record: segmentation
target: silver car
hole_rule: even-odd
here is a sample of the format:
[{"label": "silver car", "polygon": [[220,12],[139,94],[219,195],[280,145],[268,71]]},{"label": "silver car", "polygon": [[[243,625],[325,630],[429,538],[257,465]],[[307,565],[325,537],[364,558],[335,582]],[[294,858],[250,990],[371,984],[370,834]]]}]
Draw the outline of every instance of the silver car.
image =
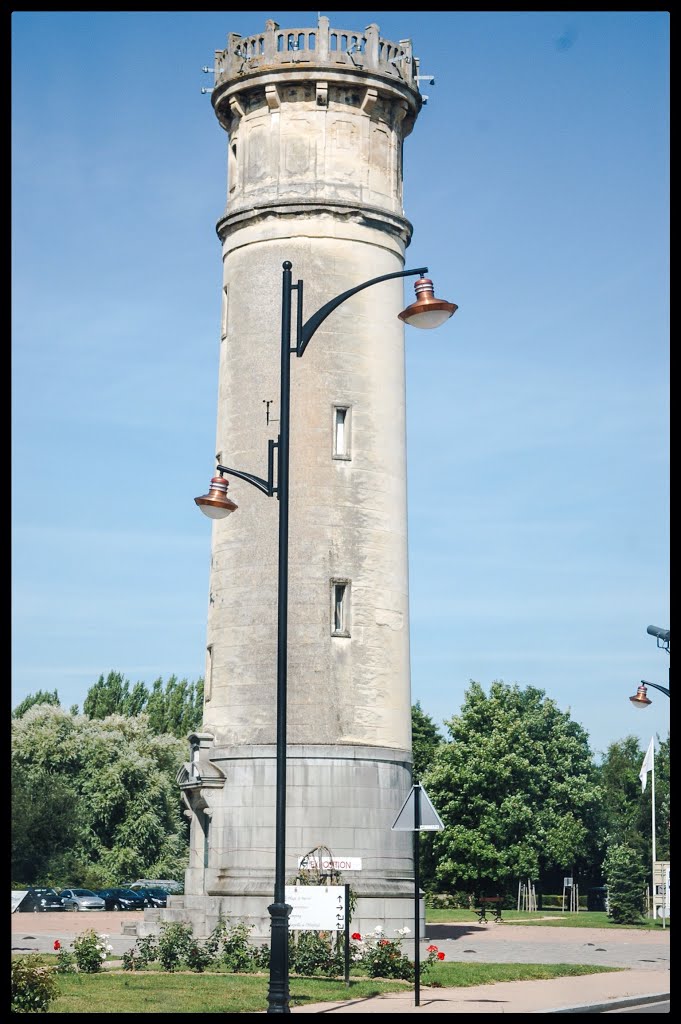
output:
[{"label": "silver car", "polygon": [[104,900],[89,889],[78,888],[76,889],[68,889],[62,890],[59,894],[65,910],[76,911],[104,911],[106,905]]}]

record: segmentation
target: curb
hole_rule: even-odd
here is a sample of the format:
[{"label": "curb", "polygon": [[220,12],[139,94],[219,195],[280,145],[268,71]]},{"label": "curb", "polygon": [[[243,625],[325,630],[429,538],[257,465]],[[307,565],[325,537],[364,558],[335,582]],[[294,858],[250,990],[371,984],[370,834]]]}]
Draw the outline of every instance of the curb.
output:
[{"label": "curb", "polygon": [[606,1012],[610,1010],[623,1009],[632,1006],[646,1004],[670,999],[669,991],[660,993],[628,997],[611,1000],[595,1004],[583,1004],[544,1010],[528,1011],[532,1013],[583,1013],[587,1012],[598,1013]]}]

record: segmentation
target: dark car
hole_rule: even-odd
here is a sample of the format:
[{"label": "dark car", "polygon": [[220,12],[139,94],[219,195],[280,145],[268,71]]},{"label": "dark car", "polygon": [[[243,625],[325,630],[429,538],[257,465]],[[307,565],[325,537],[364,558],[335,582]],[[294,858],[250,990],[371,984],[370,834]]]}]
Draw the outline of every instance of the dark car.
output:
[{"label": "dark car", "polygon": [[157,887],[140,887],[135,889],[135,893],[142,897],[146,907],[165,908],[167,905],[167,899],[168,893],[165,889]]},{"label": "dark car", "polygon": [[143,910],[147,904],[143,898],[137,893],[125,888],[116,887],[98,890],[96,894],[105,901],[105,910],[109,911],[132,910]]},{"label": "dark car", "polygon": [[18,912],[41,912],[64,911],[65,907],[61,899],[54,888],[46,887],[32,887],[27,890],[26,894],[22,899],[17,908]]},{"label": "dark car", "polygon": [[609,906],[608,899],[608,886],[595,886],[587,890],[587,911],[607,911]]}]

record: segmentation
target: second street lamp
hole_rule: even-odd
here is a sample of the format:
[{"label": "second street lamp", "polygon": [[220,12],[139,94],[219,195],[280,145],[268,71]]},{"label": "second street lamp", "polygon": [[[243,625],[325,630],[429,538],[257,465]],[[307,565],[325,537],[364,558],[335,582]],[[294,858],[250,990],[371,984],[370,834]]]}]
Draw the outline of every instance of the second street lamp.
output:
[{"label": "second street lamp", "polygon": [[670,697],[670,692],[668,688],[642,679],[641,683],[637,689],[637,693],[629,698],[633,705],[641,708],[646,707],[653,702],[647,697],[647,687],[652,687],[656,689]]},{"label": "second street lamp", "polygon": [[[303,323],[303,280],[293,283],[291,261],[283,262],[281,317],[280,430],[277,440],[268,441],[268,478],[217,464],[218,476],[212,478],[209,493],[194,500],[204,514],[213,519],[226,517],[238,507],[227,496],[228,483],[223,474],[228,473],[251,484],[270,497],[276,495],[279,503],[278,546],[278,624],[277,628],[275,872],[274,901],[268,908],[271,917],[270,972],[267,1013],[289,1013],[288,942],[288,919],[292,908],[285,901],[287,708],[288,562],[289,447],[290,429],[290,356],[295,355],[300,358],[317,329],[336,308],[353,295],[372,285],[392,279],[418,275],[415,285],[416,301],[397,315],[403,322],[415,327],[429,329],[439,326],[456,312],[457,305],[435,297],[427,267],[395,272],[370,279],[334,297]],[[297,292],[295,347],[291,346],[292,291]],[[277,452],[276,482],[274,467],[274,448]]]},{"label": "second street lamp", "polygon": [[[670,698],[670,692],[668,688],[642,679],[636,693],[629,698],[634,707],[643,708],[648,706],[652,703],[651,699],[647,696],[647,687],[651,687],[665,694]],[[647,630],[648,634],[656,637],[658,648],[665,650],[669,656],[670,650],[670,630],[665,628],[653,625],[648,625]]]}]

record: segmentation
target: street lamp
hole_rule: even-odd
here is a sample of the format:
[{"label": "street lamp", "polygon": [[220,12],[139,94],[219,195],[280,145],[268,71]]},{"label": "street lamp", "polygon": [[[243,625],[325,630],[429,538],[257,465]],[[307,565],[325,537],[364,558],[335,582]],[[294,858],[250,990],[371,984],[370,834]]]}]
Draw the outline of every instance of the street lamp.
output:
[{"label": "street lamp", "polygon": [[629,698],[634,706],[642,708],[651,704],[652,702],[647,695],[647,687],[652,687],[664,693],[669,697],[670,693],[669,689],[663,686],[643,680],[642,679],[635,695]]},{"label": "street lamp", "polygon": [[[270,497],[276,495],[279,503],[278,556],[278,616],[276,718],[276,792],[274,901],[268,908],[271,917],[270,974],[267,1013],[289,1013],[288,940],[288,920],[292,907],[285,903],[286,774],[288,565],[289,446],[290,422],[290,355],[301,357],[314,334],[327,317],[347,299],[369,286],[392,279],[419,275],[415,284],[416,300],[398,315],[403,322],[415,327],[429,329],[439,326],[456,312],[457,305],[435,297],[431,280],[424,276],[428,271],[427,267],[396,272],[373,278],[336,296],[303,323],[303,281],[292,282],[292,262],[283,262],[281,335],[280,412],[280,432],[277,439],[268,441],[268,474],[266,479],[234,468],[217,465],[218,476],[212,478],[208,494],[193,499],[204,514],[213,519],[224,518],[238,507],[227,497],[228,481],[223,477],[226,473],[248,482]],[[297,293],[295,347],[291,347],[291,325],[292,293],[295,289]],[[274,448],[277,452],[276,485],[274,470]]]},{"label": "street lamp", "polygon": [[[629,698],[632,703],[635,707],[644,708],[653,703],[647,696],[647,687],[649,686],[664,693],[670,698],[670,692],[668,688],[642,679],[635,695]],[[650,624],[647,628],[647,634],[657,637],[657,647],[665,650],[669,655],[670,651],[670,630]]]}]

